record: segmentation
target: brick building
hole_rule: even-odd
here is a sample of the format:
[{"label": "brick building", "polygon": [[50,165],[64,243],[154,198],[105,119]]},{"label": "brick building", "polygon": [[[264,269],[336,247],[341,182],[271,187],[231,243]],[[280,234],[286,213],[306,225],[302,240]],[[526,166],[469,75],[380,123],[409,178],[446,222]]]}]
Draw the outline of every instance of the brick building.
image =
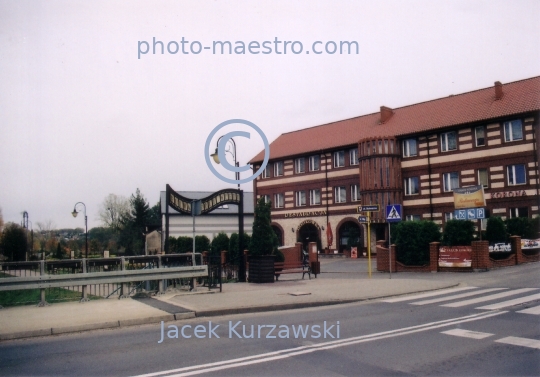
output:
[{"label": "brick building", "polygon": [[[331,229],[334,240],[331,248],[343,251],[351,241],[358,240],[366,246],[366,227],[357,221],[359,205],[378,204],[383,208],[387,204],[402,204],[405,220],[429,219],[442,226],[453,217],[453,188],[483,184],[486,195],[486,213],[491,216],[512,217],[533,217],[539,214],[540,189],[538,167],[539,152],[538,135],[540,108],[540,76],[505,84],[498,82],[492,87],[394,109],[382,105],[379,112],[283,134],[271,143],[269,163],[263,174],[254,181],[254,198],[264,197],[272,202],[272,225],[283,245],[293,245],[296,241],[307,242],[318,241],[321,249],[328,247],[327,232]],[[371,242],[388,238],[384,212],[373,213]],[[264,154],[264,150],[250,161],[255,171],[259,168]],[[486,220],[476,223],[485,230]]]}]

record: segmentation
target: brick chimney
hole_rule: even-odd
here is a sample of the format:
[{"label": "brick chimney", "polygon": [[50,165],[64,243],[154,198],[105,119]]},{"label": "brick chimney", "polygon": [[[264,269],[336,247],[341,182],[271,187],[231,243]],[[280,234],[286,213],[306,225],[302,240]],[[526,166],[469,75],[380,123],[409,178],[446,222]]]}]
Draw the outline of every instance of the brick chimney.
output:
[{"label": "brick chimney", "polygon": [[496,83],[495,81],[495,100],[499,100],[502,99],[503,95],[503,87],[501,83],[502,82],[497,81]]},{"label": "brick chimney", "polygon": [[388,107],[384,106],[381,106],[380,109],[381,117],[380,122],[381,124],[385,123],[392,117],[393,113],[392,109]]}]

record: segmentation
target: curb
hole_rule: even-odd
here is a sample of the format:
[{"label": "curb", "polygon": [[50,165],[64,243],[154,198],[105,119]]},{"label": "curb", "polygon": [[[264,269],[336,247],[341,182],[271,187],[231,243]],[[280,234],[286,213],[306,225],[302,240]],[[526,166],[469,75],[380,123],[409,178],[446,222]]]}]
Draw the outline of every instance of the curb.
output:
[{"label": "curb", "polygon": [[253,307],[247,307],[207,310],[193,311],[149,317],[90,324],[60,327],[18,332],[2,334],[0,334],[0,341],[65,334],[102,329],[118,328],[164,322],[169,322],[198,317],[211,317],[228,315],[278,311],[281,310],[288,310],[336,305],[375,300],[385,298],[402,296],[451,288],[461,285],[458,283],[435,289],[422,290],[398,294],[394,294],[356,299],[338,300],[332,300],[286,304],[282,304]]}]

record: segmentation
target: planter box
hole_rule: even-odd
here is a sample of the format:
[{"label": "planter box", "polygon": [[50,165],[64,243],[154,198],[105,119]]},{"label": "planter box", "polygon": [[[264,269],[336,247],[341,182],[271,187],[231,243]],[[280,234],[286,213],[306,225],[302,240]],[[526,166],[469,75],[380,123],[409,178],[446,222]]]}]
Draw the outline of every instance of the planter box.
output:
[{"label": "planter box", "polygon": [[275,256],[271,255],[269,256],[254,256],[250,257],[249,262],[249,282],[256,283],[274,283],[275,270],[274,268]]}]

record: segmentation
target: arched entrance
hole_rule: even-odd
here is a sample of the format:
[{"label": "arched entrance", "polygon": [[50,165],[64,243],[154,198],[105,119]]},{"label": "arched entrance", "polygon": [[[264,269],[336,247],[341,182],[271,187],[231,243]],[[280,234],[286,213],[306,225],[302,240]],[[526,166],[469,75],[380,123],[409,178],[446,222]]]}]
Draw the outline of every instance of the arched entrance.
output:
[{"label": "arched entrance", "polygon": [[311,242],[317,242],[317,246],[320,251],[321,247],[321,243],[319,235],[319,227],[314,224],[315,223],[309,222],[305,222],[301,224],[298,230],[298,242],[302,242],[304,251],[308,251],[308,244]]},{"label": "arched entrance", "polygon": [[278,239],[278,245],[279,247],[283,246],[283,233],[281,227],[275,225],[271,225],[272,228]]},{"label": "arched entrance", "polygon": [[339,252],[343,253],[345,249],[349,249],[354,246],[358,247],[358,251],[361,251],[363,245],[361,242],[361,230],[359,225],[354,221],[347,221],[340,225],[338,232],[339,248]]}]

